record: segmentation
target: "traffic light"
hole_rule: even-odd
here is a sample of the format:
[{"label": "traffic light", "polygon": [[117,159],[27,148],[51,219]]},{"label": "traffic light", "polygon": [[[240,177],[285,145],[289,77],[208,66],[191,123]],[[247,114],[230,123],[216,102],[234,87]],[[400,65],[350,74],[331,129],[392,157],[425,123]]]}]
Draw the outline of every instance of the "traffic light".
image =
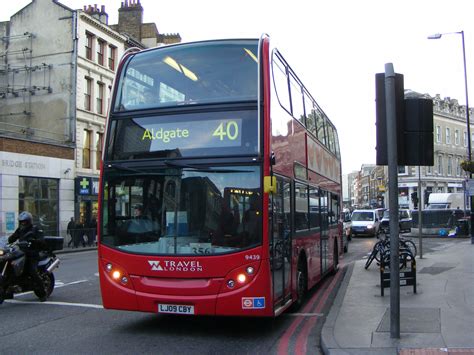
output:
[{"label": "traffic light", "polygon": [[[385,73],[377,73],[376,76],[376,165],[388,165],[387,132],[386,104],[385,99]],[[395,98],[397,141],[397,155],[398,165],[408,165],[401,163],[405,160],[404,153],[404,131],[403,127],[404,105],[404,78],[402,74],[395,73]]]},{"label": "traffic light", "polygon": [[414,208],[417,209],[418,207],[418,199],[417,192],[413,192],[412,194],[411,192],[411,199],[414,205]]},{"label": "traffic light", "polygon": [[[434,165],[433,139],[433,103],[431,99],[419,98],[404,98],[404,82],[403,75],[395,73],[395,107],[397,154],[397,164],[400,166],[418,166],[423,165],[430,166]],[[376,76],[376,165],[388,165],[387,132],[387,124],[385,94],[385,73],[378,73]]]},{"label": "traffic light", "polygon": [[429,197],[431,193],[429,190],[425,190],[424,193],[424,204],[427,205],[429,201]]}]

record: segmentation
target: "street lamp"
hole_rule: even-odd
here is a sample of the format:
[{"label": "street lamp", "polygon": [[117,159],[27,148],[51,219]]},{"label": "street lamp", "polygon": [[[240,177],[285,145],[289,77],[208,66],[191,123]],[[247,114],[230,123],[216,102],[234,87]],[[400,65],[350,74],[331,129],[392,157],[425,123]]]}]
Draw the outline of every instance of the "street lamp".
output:
[{"label": "street lamp", "polygon": [[[468,92],[467,80],[466,59],[465,48],[464,31],[457,32],[453,32],[440,34],[440,33],[435,34],[428,36],[428,39],[440,39],[443,35],[456,34],[461,34],[462,42],[463,57],[464,71],[465,91],[466,101],[466,116],[468,143],[468,159],[470,162],[472,157],[471,148],[471,143],[472,139],[470,131],[470,119],[469,115]],[[470,216],[471,228],[470,232],[471,236],[471,244],[474,244],[474,220],[473,201],[471,196],[470,198]],[[472,179],[472,173],[469,173],[469,178]]]}]

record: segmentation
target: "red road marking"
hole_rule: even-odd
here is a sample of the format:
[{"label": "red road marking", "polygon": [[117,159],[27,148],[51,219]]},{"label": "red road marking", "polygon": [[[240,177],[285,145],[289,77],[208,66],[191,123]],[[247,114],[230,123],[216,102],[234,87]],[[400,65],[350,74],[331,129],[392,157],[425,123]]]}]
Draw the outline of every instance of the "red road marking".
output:
[{"label": "red road marking", "polygon": [[[307,348],[308,336],[313,328],[315,324],[317,324],[319,317],[312,317],[304,323],[302,328],[296,340],[295,347],[295,354],[307,354]],[[320,299],[316,307],[312,313],[321,313],[322,310],[331,292],[333,291],[334,287],[342,276],[341,269],[336,276],[335,276],[326,290]]]},{"label": "red road marking", "polygon": [[[278,355],[283,355],[288,354],[288,347],[290,339],[296,329],[305,317],[303,316],[298,316],[292,323],[282,336],[279,342],[277,351]],[[317,317],[311,317],[305,324],[302,331],[297,339],[296,346],[296,350],[303,350],[304,347],[304,353],[306,353],[307,341],[307,336],[315,323],[317,322]],[[335,282],[339,279],[343,272],[339,272],[331,281],[328,287],[324,292],[316,308],[320,310],[324,305],[325,302],[334,286]],[[313,307],[320,293],[316,292],[303,309],[302,313],[309,313]],[[320,286],[320,290],[328,282],[328,278]],[[301,353],[295,350],[295,354],[299,354]],[[311,326],[307,326],[309,322]],[[304,338],[303,333],[306,333]],[[344,265],[341,263],[340,267]]]}]

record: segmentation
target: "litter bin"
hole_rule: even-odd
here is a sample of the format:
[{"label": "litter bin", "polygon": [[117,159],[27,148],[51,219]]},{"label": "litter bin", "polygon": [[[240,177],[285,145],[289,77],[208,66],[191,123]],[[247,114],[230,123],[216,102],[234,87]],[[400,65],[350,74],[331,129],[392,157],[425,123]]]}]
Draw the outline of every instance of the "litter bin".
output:
[{"label": "litter bin", "polygon": [[469,235],[470,225],[470,218],[466,217],[462,218],[460,218],[457,223],[457,234],[466,236]]}]

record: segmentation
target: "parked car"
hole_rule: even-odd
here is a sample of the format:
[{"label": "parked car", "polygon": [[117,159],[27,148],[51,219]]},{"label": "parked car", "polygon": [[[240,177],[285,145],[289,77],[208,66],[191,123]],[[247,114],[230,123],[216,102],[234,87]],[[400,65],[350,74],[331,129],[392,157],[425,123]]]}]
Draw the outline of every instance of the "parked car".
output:
[{"label": "parked car", "polygon": [[351,236],[361,235],[376,236],[379,234],[380,219],[376,210],[354,210],[351,216]]},{"label": "parked car", "polygon": [[[399,212],[399,229],[400,233],[405,232],[410,232],[413,222],[412,223],[412,218],[410,210],[406,209],[400,209]],[[385,233],[389,233],[389,226],[390,214],[389,210],[385,210],[383,217],[380,223],[380,229]]]}]

